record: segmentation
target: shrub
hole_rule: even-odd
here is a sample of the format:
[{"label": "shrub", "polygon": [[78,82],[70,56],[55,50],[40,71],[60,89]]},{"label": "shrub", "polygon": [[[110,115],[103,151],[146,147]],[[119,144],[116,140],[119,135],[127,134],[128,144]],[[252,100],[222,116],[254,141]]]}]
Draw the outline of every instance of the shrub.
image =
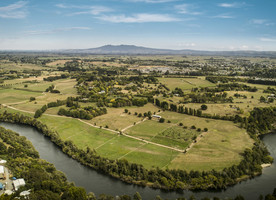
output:
[{"label": "shrub", "polygon": [[33,101],[37,100],[36,99],[35,97],[30,97],[30,102]]},{"label": "shrub", "polygon": [[202,106],[201,104],[201,109],[203,110],[207,110],[208,106],[207,108],[207,105],[203,104]]}]

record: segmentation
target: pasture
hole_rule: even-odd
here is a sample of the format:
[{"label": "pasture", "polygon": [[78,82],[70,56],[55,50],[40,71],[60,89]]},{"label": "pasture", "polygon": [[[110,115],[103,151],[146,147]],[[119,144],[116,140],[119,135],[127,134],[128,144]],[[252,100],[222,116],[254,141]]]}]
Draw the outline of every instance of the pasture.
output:
[{"label": "pasture", "polygon": [[171,90],[173,90],[177,87],[183,90],[191,90],[192,88],[201,87],[213,87],[216,85],[208,81],[203,78],[158,78],[159,82],[160,82],[165,85]]}]

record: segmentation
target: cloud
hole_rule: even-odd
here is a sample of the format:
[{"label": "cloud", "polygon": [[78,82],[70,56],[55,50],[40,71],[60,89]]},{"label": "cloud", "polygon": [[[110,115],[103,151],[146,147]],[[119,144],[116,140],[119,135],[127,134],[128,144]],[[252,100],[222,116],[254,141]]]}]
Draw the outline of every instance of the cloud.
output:
[{"label": "cloud", "polygon": [[201,12],[196,12],[191,10],[194,10],[195,6],[190,4],[182,4],[180,5],[176,5],[175,8],[176,9],[178,10],[178,13],[185,14],[195,15],[199,15],[203,13]]},{"label": "cloud", "polygon": [[13,4],[7,5],[9,6],[0,7],[0,17],[3,18],[20,19],[24,18],[28,15],[27,14],[26,6],[28,2],[24,1],[19,1]]},{"label": "cloud", "polygon": [[233,3],[222,3],[218,4],[219,7],[228,8],[239,8],[245,5],[245,3],[243,2],[235,2]]},{"label": "cloud", "polygon": [[275,24],[273,23],[272,23],[265,19],[255,19],[251,20],[251,23],[258,25],[260,25],[271,26]]},{"label": "cloud", "polygon": [[261,39],[260,37],[260,41],[265,42],[276,42],[276,38],[266,38],[262,37]]},{"label": "cloud", "polygon": [[64,32],[76,30],[91,30],[91,28],[87,27],[63,27],[65,28],[61,28],[50,30],[38,30],[26,31],[25,34],[30,35],[37,35],[52,34],[62,32]]},{"label": "cloud", "polygon": [[236,17],[229,14],[225,13],[226,14],[222,14],[211,17],[211,18],[215,18],[226,19],[233,19]]},{"label": "cloud", "polygon": [[77,12],[73,12],[67,15],[71,16],[76,15],[87,14],[98,15],[107,12],[111,12],[114,10],[108,7],[102,6],[91,6],[77,5],[57,4],[56,7],[64,9],[75,9],[84,10],[82,11]]},{"label": "cloud", "polygon": [[180,47],[186,47],[187,48],[188,47],[189,48],[198,46],[196,44],[192,42],[193,43],[181,43],[177,45]]},{"label": "cloud", "polygon": [[135,14],[131,16],[121,15],[114,15],[104,16],[96,17],[101,20],[110,22],[115,23],[137,23],[156,22],[168,22],[181,21],[178,19],[173,17],[166,14],[153,14],[142,13],[138,14]]}]

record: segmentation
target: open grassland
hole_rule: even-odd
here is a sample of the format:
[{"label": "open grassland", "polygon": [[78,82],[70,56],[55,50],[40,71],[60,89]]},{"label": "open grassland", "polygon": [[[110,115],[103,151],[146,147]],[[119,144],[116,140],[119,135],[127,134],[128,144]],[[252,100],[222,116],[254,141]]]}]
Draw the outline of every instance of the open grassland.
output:
[{"label": "open grassland", "polygon": [[[88,121],[89,123],[94,124],[96,123],[97,126],[101,126],[105,127],[107,125],[110,129],[117,130],[115,129],[121,130],[126,127],[138,122],[142,120],[142,119],[133,114],[136,112],[138,113],[142,113],[150,111],[153,113],[158,111],[159,109],[153,105],[152,104],[148,104],[142,107],[133,107],[113,108],[107,108],[107,114],[96,117],[91,120]],[[130,114],[124,112],[125,109],[129,109],[127,110],[132,114],[128,115]]]},{"label": "open grassland", "polygon": [[[183,154],[172,150],[160,147],[155,145],[150,144],[146,144],[135,150],[123,157],[126,159],[130,161],[131,162],[137,163],[142,162],[139,160],[142,160],[144,166],[149,169],[153,166],[161,168],[163,168],[167,167],[170,163],[177,155],[181,154]],[[184,168],[179,168],[182,169]]]},{"label": "open grassland", "polygon": [[41,93],[37,92],[33,92],[20,90],[10,89],[0,89],[0,103],[3,104],[3,103],[6,104],[13,103],[17,102],[26,101],[30,99],[30,97],[36,97],[41,96]]},{"label": "open grassland", "polygon": [[[12,106],[18,109],[27,111],[34,112],[38,109],[50,102],[53,102],[57,100],[66,100],[68,96],[69,97],[72,95],[65,95],[49,93],[45,93],[43,94],[38,94],[41,96],[37,96],[35,101],[30,102],[29,99],[30,98],[24,98],[25,102],[20,102],[17,104],[12,104]],[[57,114],[59,107],[55,107],[57,108],[50,108],[49,111],[47,109],[46,113],[51,114]],[[16,102],[18,102],[17,100]]]},{"label": "open grassland", "polygon": [[73,96],[73,95],[77,95],[77,89],[73,87],[77,84],[75,83],[77,83],[75,79],[65,79],[67,80],[61,79],[63,80],[59,80],[52,83],[56,86],[56,89],[60,91],[63,94],[69,94]]},{"label": "open grassland", "polygon": [[185,154],[179,154],[171,163],[168,167],[171,168],[177,168],[181,167],[187,170],[209,170],[213,169],[222,170],[223,168],[231,166],[233,164],[238,164],[242,158],[240,154],[245,150],[243,149],[252,147],[253,141],[248,135],[244,129],[240,129],[237,125],[232,122],[220,120],[216,120],[200,118],[192,116],[182,114],[167,112],[167,111],[161,114],[164,118],[169,119],[176,122],[182,122],[185,126],[189,126],[193,125],[199,128],[208,128],[208,132]]},{"label": "open grassland", "polygon": [[177,87],[183,90],[189,90],[193,88],[200,87],[213,87],[216,85],[202,78],[158,78],[161,83],[166,85],[170,90],[174,90]]},{"label": "open grassland", "polygon": [[[73,87],[76,85],[76,80],[74,79],[62,79],[51,82],[43,81],[42,81],[38,83],[27,83],[16,86],[14,87],[17,88],[33,91],[40,92],[44,92],[49,86],[54,85],[58,91],[59,90],[61,93],[62,94],[66,94],[75,95],[77,94],[77,90]],[[25,86],[26,85],[29,87],[25,88]]]},{"label": "open grassland", "polygon": [[54,67],[63,67],[66,62],[69,62],[73,60],[67,59],[69,60],[65,60],[61,59],[62,60],[56,60],[52,62],[48,63],[47,62],[47,66]]},{"label": "open grassland", "polygon": [[50,67],[47,67],[39,65],[27,63],[16,63],[11,61],[3,60],[1,61],[0,62],[1,69],[8,70],[10,70],[11,69],[20,71],[25,70],[31,70],[35,69],[36,70],[43,70],[48,68]]}]

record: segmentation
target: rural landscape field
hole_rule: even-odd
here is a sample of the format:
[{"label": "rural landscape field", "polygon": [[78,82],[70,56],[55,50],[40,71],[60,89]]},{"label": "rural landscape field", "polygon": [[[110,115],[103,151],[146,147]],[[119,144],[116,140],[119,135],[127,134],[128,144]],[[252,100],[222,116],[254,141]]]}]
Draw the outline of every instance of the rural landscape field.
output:
[{"label": "rural landscape field", "polygon": [[24,199],[37,200],[191,200],[276,200],[276,149],[276,62],[275,14],[276,1],[228,1],[214,0],[210,1],[148,0],[105,0],[99,1],[77,0],[48,1],[22,0],[2,0],[0,4],[0,90],[0,200]]}]

